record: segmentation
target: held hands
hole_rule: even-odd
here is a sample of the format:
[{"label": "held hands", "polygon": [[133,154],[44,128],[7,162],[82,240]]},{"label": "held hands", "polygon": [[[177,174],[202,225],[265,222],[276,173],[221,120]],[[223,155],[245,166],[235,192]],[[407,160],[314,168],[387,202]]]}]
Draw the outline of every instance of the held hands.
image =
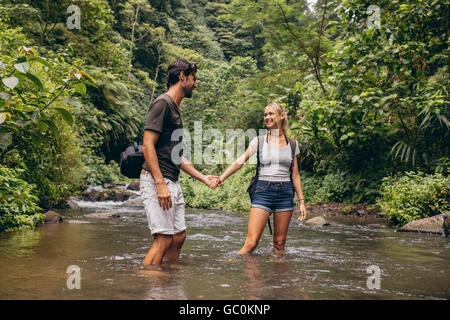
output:
[{"label": "held hands", "polygon": [[206,177],[204,182],[210,189],[214,189],[218,186],[222,186],[223,184],[223,180],[222,182],[219,176],[215,176],[209,175],[207,176]]}]

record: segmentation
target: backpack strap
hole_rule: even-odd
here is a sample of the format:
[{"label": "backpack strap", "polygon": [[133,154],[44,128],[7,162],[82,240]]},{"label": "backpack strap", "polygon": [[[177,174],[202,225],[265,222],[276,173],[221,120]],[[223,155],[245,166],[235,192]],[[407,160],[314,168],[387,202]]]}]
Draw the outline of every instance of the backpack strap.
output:
[{"label": "backpack strap", "polygon": [[[264,137],[266,136],[258,136],[257,155],[257,166],[256,177],[259,178],[260,160],[260,155],[262,152],[263,147],[264,143]],[[269,214],[268,221],[268,225],[270,233],[271,235],[272,233],[272,229],[270,221],[270,216]]]},{"label": "backpack strap", "polygon": [[289,142],[291,149],[291,154],[292,156],[290,170],[290,176],[292,182],[292,171],[294,166],[295,152],[296,146],[296,142],[294,138],[287,138],[287,139]]},{"label": "backpack strap", "polygon": [[260,155],[262,152],[262,150],[264,142],[264,136],[258,136],[257,139],[257,161],[256,176],[259,177],[259,171],[261,162],[260,161]]}]

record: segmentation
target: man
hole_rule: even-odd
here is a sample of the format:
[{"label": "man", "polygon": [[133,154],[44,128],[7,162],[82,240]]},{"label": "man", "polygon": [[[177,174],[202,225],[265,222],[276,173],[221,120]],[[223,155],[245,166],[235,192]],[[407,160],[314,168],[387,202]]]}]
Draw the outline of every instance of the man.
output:
[{"label": "man", "polygon": [[173,131],[182,129],[182,124],[180,112],[180,105],[183,98],[191,98],[193,91],[197,87],[196,80],[197,66],[183,59],[178,59],[169,65],[168,69],[167,82],[168,91],[157,98],[151,105],[147,113],[142,150],[145,158],[140,178],[140,184],[141,194],[143,198],[149,227],[154,238],[152,245],[143,262],[144,267],[148,268],[152,265],[159,265],[163,259],[172,260],[178,259],[181,248],[185,240],[186,235],[184,199],[178,179],[180,169],[214,189],[220,183],[217,176],[206,176],[197,171],[188,160],[181,155],[181,161],[174,161],[172,154],[173,148],[181,142],[172,140]]}]

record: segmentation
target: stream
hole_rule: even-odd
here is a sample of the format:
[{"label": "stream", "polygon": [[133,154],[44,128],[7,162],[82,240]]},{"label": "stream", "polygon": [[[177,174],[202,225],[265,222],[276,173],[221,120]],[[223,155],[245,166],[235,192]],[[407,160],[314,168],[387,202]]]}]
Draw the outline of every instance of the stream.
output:
[{"label": "stream", "polygon": [[[193,300],[212,299],[217,300],[274,299],[292,300],[305,299],[450,299],[450,274],[448,270],[450,259],[450,238],[421,234],[399,233],[384,220],[376,218],[362,219],[347,217],[329,217],[330,225],[322,227],[308,227],[297,221],[296,216],[291,220],[286,247],[286,254],[280,258],[272,254],[272,238],[267,227],[255,252],[248,257],[236,256],[246,237],[248,213],[186,209],[187,238],[179,262],[165,263],[157,270],[147,271],[141,264],[152,242],[143,207],[126,207],[120,202],[97,202],[79,201],[80,211],[59,211],[64,217],[63,223],[42,225],[37,229],[0,234],[0,299],[188,299]],[[93,212],[114,212],[120,214],[120,218],[88,218],[83,215]],[[67,281],[73,274],[67,272],[69,266],[79,266],[79,289],[73,288],[74,282]],[[379,271],[377,284],[373,277],[377,274],[367,272],[370,266]]]}]

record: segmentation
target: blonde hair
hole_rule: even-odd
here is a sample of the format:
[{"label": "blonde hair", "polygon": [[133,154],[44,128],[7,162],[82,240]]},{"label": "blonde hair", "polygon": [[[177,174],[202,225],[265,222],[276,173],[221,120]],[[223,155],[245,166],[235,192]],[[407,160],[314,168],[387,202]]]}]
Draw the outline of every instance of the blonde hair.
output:
[{"label": "blonde hair", "polygon": [[285,114],[285,116],[281,121],[281,130],[284,135],[287,136],[287,131],[288,119],[286,110],[285,110],[284,106],[277,102],[273,102],[269,104],[264,108],[274,107],[277,112],[280,116],[284,114]]}]

